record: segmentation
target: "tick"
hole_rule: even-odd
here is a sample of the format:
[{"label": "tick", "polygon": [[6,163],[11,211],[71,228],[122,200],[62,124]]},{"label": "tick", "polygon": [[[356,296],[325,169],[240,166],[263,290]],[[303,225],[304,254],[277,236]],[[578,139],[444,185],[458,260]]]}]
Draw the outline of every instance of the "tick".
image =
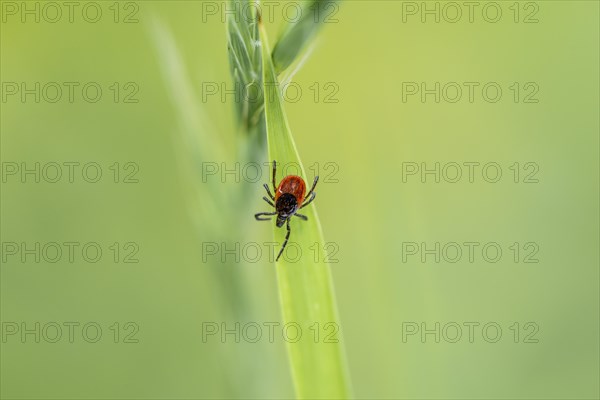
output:
[{"label": "tick", "polygon": [[[256,220],[262,221],[271,220],[271,216],[276,216],[276,225],[278,228],[286,224],[287,233],[285,239],[276,259],[276,262],[280,257],[287,244],[291,232],[290,227],[290,219],[295,216],[307,222],[308,218],[304,215],[297,213],[298,210],[303,208],[310,204],[314,199],[316,195],[315,189],[319,176],[315,176],[311,189],[305,197],[306,185],[304,181],[300,176],[294,175],[289,175],[282,179],[278,186],[276,183],[276,162],[273,160],[272,181],[273,188],[275,196],[271,192],[267,183],[263,185],[266,190],[269,197],[264,196],[263,199],[270,205],[275,208],[275,212],[263,212],[255,214]],[[303,201],[308,198],[308,201]]]}]

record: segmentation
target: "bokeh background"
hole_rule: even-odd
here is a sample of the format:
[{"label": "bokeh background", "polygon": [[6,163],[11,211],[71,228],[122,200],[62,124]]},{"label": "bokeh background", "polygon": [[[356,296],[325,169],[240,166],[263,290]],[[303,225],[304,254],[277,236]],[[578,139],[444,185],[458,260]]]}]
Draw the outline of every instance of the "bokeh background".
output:
[{"label": "bokeh background", "polygon": [[[308,173],[333,176],[320,184],[317,206],[326,240],[340,248],[331,266],[354,397],[364,398],[599,398],[599,260],[598,256],[599,6],[595,1],[496,2],[503,14],[497,23],[487,22],[481,13],[489,2],[479,2],[470,23],[466,6],[458,23],[445,2],[344,1],[321,31],[311,57],[293,78],[304,94],[286,105],[291,128]],[[257,263],[205,255],[202,243],[262,243],[273,239],[269,225],[254,223],[253,214],[263,209],[261,184],[268,180],[266,166],[259,182],[202,181],[202,162],[224,162],[231,168],[244,141],[235,124],[232,97],[202,96],[207,82],[232,88],[226,51],[225,23],[219,15],[209,15],[203,1],[97,2],[103,14],[97,24],[84,21],[80,2],[71,23],[65,13],[57,23],[22,15],[24,7],[44,7],[44,2],[1,2],[1,152],[3,172],[13,163],[97,162],[103,170],[102,180],[90,184],[76,174],[74,182],[38,182],[11,174],[3,177],[1,199],[1,325],[1,398],[288,398],[294,396],[285,345],[279,336],[270,344],[266,329],[257,343],[214,336],[203,339],[207,323],[228,326],[281,321],[274,268],[264,253]],[[77,251],[73,264],[64,257],[56,264],[7,254],[9,241],[33,247],[36,242],[98,242],[104,254],[98,263],[86,262]],[[27,83],[97,82],[104,90],[97,103],[86,102],[76,88],[73,103],[65,94],[55,103],[7,94],[6,82]],[[488,183],[477,168],[471,184],[465,166],[459,182],[402,174],[408,162],[433,168],[435,163],[496,162],[503,173],[498,183]],[[428,83],[479,82],[471,103],[465,90],[459,102],[409,96],[403,101],[403,82]],[[405,254],[407,241],[433,248],[436,244],[480,242],[472,263],[465,253],[457,263]],[[35,329],[35,323],[63,325],[63,336],[56,342],[8,333],[15,326]],[[208,206],[214,182],[235,196],[235,186],[248,185],[248,197],[238,202],[220,201],[215,209]],[[480,248],[487,242],[497,242],[504,252],[497,263],[486,262]],[[482,98],[480,87],[495,81],[504,91],[495,104]],[[433,334],[406,336],[407,322],[433,329],[440,323],[439,344]],[[85,341],[79,329],[92,321],[103,329],[97,343]],[[485,339],[480,328],[487,323],[499,324],[503,334],[495,344]],[[268,28],[273,43],[282,24],[282,12],[275,12]],[[526,163],[535,163],[537,182],[526,182]],[[522,262],[533,247],[522,248],[533,241],[538,263]],[[79,322],[72,344],[63,323]],[[440,23],[421,11],[424,7],[440,9]],[[137,184],[122,182],[133,169],[126,163],[135,163]],[[335,84],[334,102],[326,102],[327,82]],[[479,323],[471,343],[465,323]],[[462,327],[462,337],[453,344],[453,323]],[[134,247],[138,263],[122,262]],[[534,102],[524,102],[532,87],[538,88]],[[125,103],[131,81],[139,91]],[[516,241],[521,249],[516,263],[511,247]],[[519,163],[520,177],[514,182],[514,163]],[[116,241],[121,250],[115,263],[113,245]],[[519,98],[509,88],[519,82]],[[521,328],[515,344],[514,322]],[[114,183],[114,162],[121,174]],[[212,2],[221,12],[224,3]],[[316,102],[314,85],[321,90]],[[124,23],[128,15],[138,22]]]}]

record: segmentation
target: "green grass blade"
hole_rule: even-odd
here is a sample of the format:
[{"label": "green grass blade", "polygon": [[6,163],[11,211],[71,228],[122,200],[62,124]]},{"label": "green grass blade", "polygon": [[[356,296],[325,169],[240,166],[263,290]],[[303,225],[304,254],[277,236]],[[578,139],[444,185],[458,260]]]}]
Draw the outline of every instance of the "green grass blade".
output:
[{"label": "green grass blade", "polygon": [[302,16],[296,21],[287,25],[273,50],[272,57],[276,75],[278,75],[288,68],[299,56],[303,51],[322,25],[333,18],[332,15],[337,9],[338,5],[336,0],[311,0],[303,9]]},{"label": "green grass blade", "polygon": [[[303,333],[302,339],[294,343],[287,342],[293,381],[298,398],[345,398],[349,396],[347,372],[341,339],[341,329],[327,341],[326,335],[340,327],[331,278],[330,268],[324,257],[324,241],[314,203],[301,211],[310,218],[307,222],[295,218],[291,223],[292,234],[289,241],[297,243],[303,254],[297,262],[288,262],[283,255],[276,264],[277,277],[284,324],[299,324]],[[282,165],[286,163],[295,163],[300,166],[301,174],[306,178],[284,111],[264,26],[260,25],[260,33],[262,48],[265,111],[269,159],[278,161]],[[282,244],[285,234],[285,228],[275,228],[275,240]],[[319,249],[317,263],[311,249]],[[315,340],[314,329],[318,332],[318,340]],[[318,193],[326,194],[318,188]]]},{"label": "green grass blade", "polygon": [[254,88],[257,93],[263,93],[259,90],[261,83],[261,58],[258,33],[258,19],[255,6],[251,8],[252,0],[232,0],[227,3],[233,13],[228,13],[226,24],[230,70],[234,82],[237,99],[245,99],[244,91],[249,90],[252,94],[248,96],[253,100],[236,101],[236,116],[243,129],[248,133],[256,130],[257,125],[262,109],[263,101],[261,97],[254,98]]}]

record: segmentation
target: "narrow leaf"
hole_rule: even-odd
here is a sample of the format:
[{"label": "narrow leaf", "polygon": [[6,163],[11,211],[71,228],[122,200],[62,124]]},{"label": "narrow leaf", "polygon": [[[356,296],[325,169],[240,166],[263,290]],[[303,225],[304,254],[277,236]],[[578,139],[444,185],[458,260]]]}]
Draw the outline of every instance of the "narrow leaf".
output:
[{"label": "narrow leaf", "polygon": [[[349,396],[348,380],[341,338],[341,331],[336,306],[329,265],[326,261],[325,248],[319,220],[313,203],[301,211],[309,218],[307,222],[295,217],[290,223],[292,232],[289,243],[295,243],[302,253],[300,257],[291,261],[286,260],[285,252],[276,264],[277,277],[284,324],[299,325],[303,333],[302,338],[295,343],[287,342],[293,380],[298,398],[345,398]],[[269,160],[275,160],[281,165],[292,163],[299,166],[302,177],[307,178],[292,137],[282,104],[282,98],[274,68],[264,26],[260,23],[260,34],[262,46],[263,74],[263,83]],[[281,244],[285,238],[286,227],[276,228],[274,223],[275,240]],[[318,195],[327,195],[326,191],[317,186]],[[306,181],[308,185],[312,185],[312,177]],[[277,180],[282,178],[280,171]],[[311,248],[316,251],[317,259]]]},{"label": "narrow leaf", "polygon": [[259,42],[258,31],[258,17],[255,7],[248,7],[252,0],[230,0],[228,5],[232,12],[227,14],[227,33],[229,62],[231,75],[234,81],[236,96],[236,117],[242,128],[248,133],[256,129],[256,114],[260,113],[263,103],[262,97],[255,96],[256,93],[263,94],[260,90],[261,68],[261,55],[258,46]]},{"label": "narrow leaf", "polygon": [[299,56],[304,51],[306,46],[324,23],[329,22],[335,22],[335,14],[339,6],[336,0],[312,0],[303,9],[301,16],[298,20],[288,24],[276,44],[273,50],[272,57],[276,75],[278,75],[290,66]]}]

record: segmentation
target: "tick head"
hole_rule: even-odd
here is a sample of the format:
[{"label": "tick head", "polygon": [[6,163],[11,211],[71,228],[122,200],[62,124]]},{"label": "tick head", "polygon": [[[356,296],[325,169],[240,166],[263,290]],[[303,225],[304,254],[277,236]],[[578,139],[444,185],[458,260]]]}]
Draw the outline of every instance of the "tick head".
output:
[{"label": "tick head", "polygon": [[293,195],[288,193],[283,193],[277,200],[275,206],[276,210],[278,214],[276,223],[277,227],[281,227],[285,222],[288,219],[296,212],[298,204],[296,199]]},{"label": "tick head", "polygon": [[285,223],[288,218],[278,215],[276,221],[276,226],[278,227],[282,227]]}]

